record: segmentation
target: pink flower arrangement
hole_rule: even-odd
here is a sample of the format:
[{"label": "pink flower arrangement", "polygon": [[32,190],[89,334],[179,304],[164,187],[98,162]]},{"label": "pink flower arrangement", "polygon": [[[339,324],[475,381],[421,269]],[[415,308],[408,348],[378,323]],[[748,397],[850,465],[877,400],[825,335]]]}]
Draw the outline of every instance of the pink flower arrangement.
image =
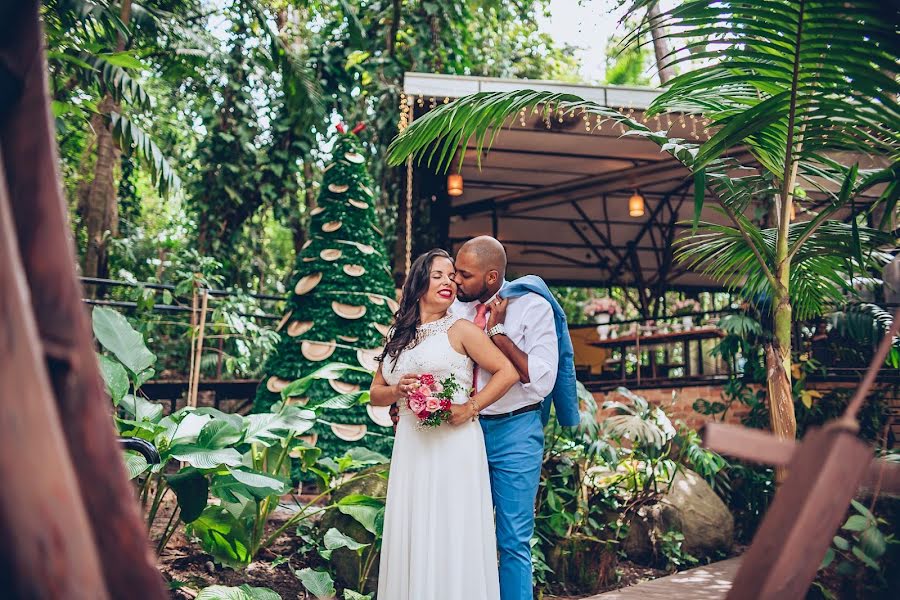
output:
[{"label": "pink flower arrangement", "polygon": [[407,399],[409,408],[418,417],[418,424],[419,428],[432,427],[437,427],[450,418],[450,409],[453,395],[460,386],[452,375],[439,382],[432,374],[426,373],[418,376],[418,386],[408,395]]},{"label": "pink flower arrangement", "polygon": [[586,302],[583,308],[583,314],[587,317],[594,317],[600,314],[607,314],[611,316],[621,314],[622,311],[620,305],[614,300],[610,298],[592,298]]}]

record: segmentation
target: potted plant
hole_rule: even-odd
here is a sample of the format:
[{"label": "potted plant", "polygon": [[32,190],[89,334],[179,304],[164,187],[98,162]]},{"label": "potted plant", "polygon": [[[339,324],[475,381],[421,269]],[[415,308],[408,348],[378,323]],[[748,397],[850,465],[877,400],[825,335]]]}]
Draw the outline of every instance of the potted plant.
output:
[{"label": "potted plant", "polygon": [[610,329],[610,320],[615,315],[621,314],[621,307],[616,301],[610,298],[593,298],[587,301],[583,309],[583,313],[586,317],[593,318],[598,324],[597,331],[601,340],[608,340]]},{"label": "potted plant", "polygon": [[691,299],[683,299],[675,302],[672,307],[673,315],[682,317],[682,326],[686,331],[693,328],[693,317],[695,313],[700,312],[701,308],[698,301]]}]

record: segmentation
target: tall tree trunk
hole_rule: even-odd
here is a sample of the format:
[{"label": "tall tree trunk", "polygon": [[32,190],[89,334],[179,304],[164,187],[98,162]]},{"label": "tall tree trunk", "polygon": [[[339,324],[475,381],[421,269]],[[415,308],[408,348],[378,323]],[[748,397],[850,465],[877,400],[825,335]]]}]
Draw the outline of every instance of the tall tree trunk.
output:
[{"label": "tall tree trunk", "polygon": [[[780,438],[792,439],[796,438],[796,419],[794,409],[791,380],[792,308],[790,297],[790,278],[789,237],[790,216],[798,164],[789,152],[787,157],[784,182],[776,205],[777,227],[778,228],[775,252],[775,283],[772,301],[774,341],[766,350],[766,358],[768,378],[767,384],[771,430]],[[785,473],[782,469],[778,474],[779,481],[783,479]],[[802,142],[798,142],[797,151]]]},{"label": "tall tree trunk", "polygon": [[[667,54],[669,53],[668,45],[664,36],[664,28],[659,25],[658,21],[660,14],[658,3],[652,3],[647,10],[647,16],[651,26],[650,30],[652,38],[657,68],[661,85],[666,85],[675,75],[674,71],[671,66],[664,66]],[[671,61],[671,57],[667,60]]]},{"label": "tall tree trunk", "polygon": [[[120,151],[112,138],[112,133],[107,122],[110,113],[119,109],[112,96],[106,95],[91,120],[91,126],[96,136],[96,158],[93,178],[84,188],[85,196],[81,204],[85,212],[84,216],[87,238],[87,248],[84,261],[84,275],[88,277],[101,277],[107,273],[107,235],[116,235],[118,226],[118,210],[114,177],[116,165],[120,158]],[[92,291],[94,286],[88,286]]]},{"label": "tall tree trunk", "polygon": [[[115,168],[121,157],[121,150],[113,139],[110,121],[110,114],[122,110],[110,94],[106,94],[98,106],[97,112],[91,118],[91,127],[95,135],[96,158],[93,178],[84,188],[84,197],[80,203],[83,208],[87,239],[87,249],[85,254],[83,274],[88,277],[102,277],[107,275],[107,258],[108,235],[116,236],[118,232],[118,213],[117,192],[115,182]],[[120,19],[125,26],[129,25],[131,10],[131,0],[123,0],[120,11]],[[122,52],[125,47],[125,37],[119,32],[117,42],[117,51]],[[88,291],[91,296],[95,295],[95,286],[89,286]]]}]

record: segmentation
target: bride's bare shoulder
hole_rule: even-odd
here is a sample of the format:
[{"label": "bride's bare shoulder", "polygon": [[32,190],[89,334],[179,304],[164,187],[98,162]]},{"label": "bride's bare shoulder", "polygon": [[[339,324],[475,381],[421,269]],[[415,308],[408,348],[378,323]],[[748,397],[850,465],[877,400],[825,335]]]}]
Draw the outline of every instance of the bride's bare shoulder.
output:
[{"label": "bride's bare shoulder", "polygon": [[462,354],[467,354],[465,350],[466,343],[475,339],[478,335],[483,333],[475,324],[468,320],[463,318],[457,318],[451,325],[447,332],[448,338],[451,345],[456,351]]}]

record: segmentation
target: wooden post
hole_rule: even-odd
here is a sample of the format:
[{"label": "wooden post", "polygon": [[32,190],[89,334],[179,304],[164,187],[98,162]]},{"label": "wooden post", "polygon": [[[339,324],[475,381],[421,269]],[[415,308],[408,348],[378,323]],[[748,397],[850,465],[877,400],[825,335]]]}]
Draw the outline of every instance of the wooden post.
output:
[{"label": "wooden post", "polygon": [[0,481],[4,482],[0,496],[0,528],[7,538],[0,548],[0,578],[6,593],[18,598],[66,597],[77,590],[80,597],[108,598],[90,527],[62,430],[28,298],[27,282],[19,258],[6,192],[5,177],[0,163],[0,322],[4,325],[0,339]]},{"label": "wooden post", "polygon": [[192,388],[189,393],[188,402],[189,406],[196,407],[199,387],[200,370],[206,322],[206,317],[208,306],[208,290],[204,287],[201,294],[201,305],[198,328],[195,355],[192,360],[193,370],[191,377],[192,383]]},{"label": "wooden post", "polygon": [[[42,471],[57,477],[44,501],[53,500],[53,510],[68,522],[66,530],[56,530],[51,521],[44,522],[52,544],[42,544],[32,566],[22,565],[21,559],[33,560],[22,545],[37,534],[26,527],[28,517],[7,513],[3,517],[17,519],[2,530],[20,532],[21,540],[4,544],[2,570],[44,592],[24,597],[69,598],[96,597],[158,599],[167,598],[160,574],[154,566],[133,487],[127,479],[113,425],[110,401],[105,391],[94,351],[90,324],[74,269],[76,262],[58,170],[54,125],[50,112],[38,0],[25,0],[6,10],[3,24],[8,34],[0,38],[0,63],[10,76],[21,83],[21,93],[0,116],[0,146],[15,234],[1,234],[7,244],[16,244],[22,270],[14,277],[7,261],[0,269],[8,290],[17,287],[30,302],[37,330],[32,339],[10,337],[9,318],[3,318],[3,349],[28,343],[44,359],[45,378],[55,398],[57,416],[32,429],[24,418],[27,406],[41,402],[38,388],[32,396],[24,388],[28,372],[16,372],[17,390],[3,389],[0,396],[7,425],[15,424],[38,448],[55,443],[47,438],[54,427],[62,429],[105,583],[96,588],[89,548],[79,557],[59,553],[69,536],[79,540],[77,503],[70,506],[64,493],[66,475],[51,461],[31,470],[26,477],[3,478],[0,492],[4,505],[15,500],[18,488],[34,489]],[[27,453],[38,450],[17,445],[10,436],[0,435],[1,454],[25,462]],[[38,570],[51,571],[57,577],[40,578]],[[38,504],[23,504],[24,510],[33,511]]]},{"label": "wooden post", "polygon": [[198,321],[199,300],[197,279],[196,274],[192,286],[192,298],[190,318],[190,338],[189,361],[188,384],[187,395],[185,399],[186,405],[190,405],[193,394],[194,370],[194,363],[196,356],[196,344]]}]

